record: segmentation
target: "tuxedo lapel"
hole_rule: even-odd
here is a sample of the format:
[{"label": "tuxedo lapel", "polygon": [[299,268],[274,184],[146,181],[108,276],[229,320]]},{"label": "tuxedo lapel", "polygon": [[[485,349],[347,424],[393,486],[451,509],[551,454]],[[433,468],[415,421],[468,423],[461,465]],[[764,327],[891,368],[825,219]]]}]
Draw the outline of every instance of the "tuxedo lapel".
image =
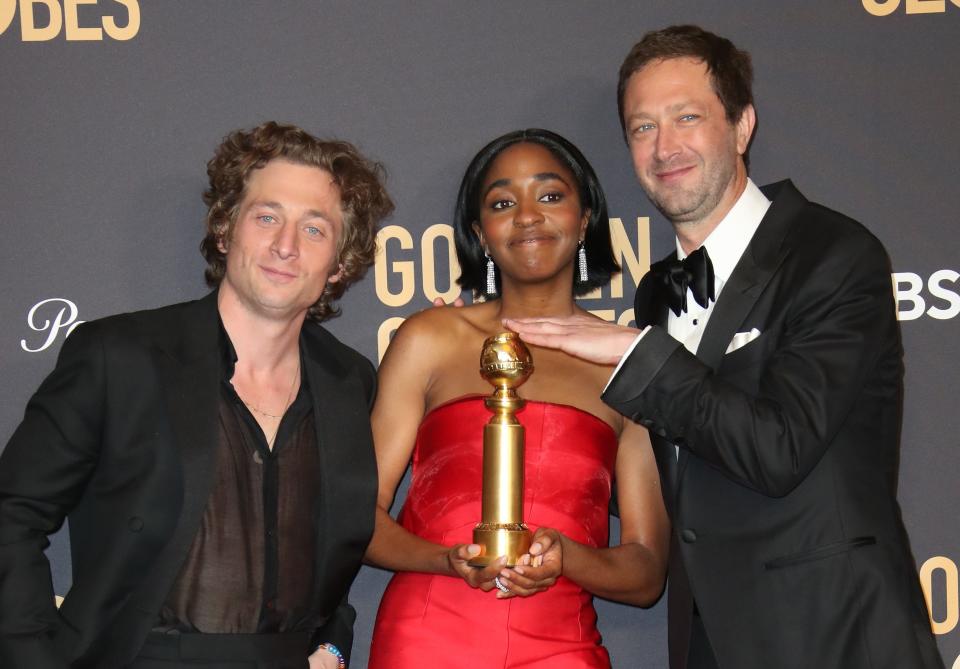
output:
[{"label": "tuxedo lapel", "polygon": [[744,320],[773,274],[780,261],[767,266],[758,265],[756,257],[747,250],[741,258],[735,270],[726,284],[710,316],[697,351],[697,357],[717,372],[732,338]]},{"label": "tuxedo lapel", "polygon": [[[752,243],[742,256],[730,278],[724,286],[707,323],[696,352],[696,357],[717,372],[732,338],[749,313],[782,260],[783,255],[773,258],[770,264],[758,264],[758,257],[751,253]],[[681,478],[689,460],[690,452],[682,447],[677,453],[677,479]],[[762,221],[757,234],[765,225]]]},{"label": "tuxedo lapel", "polygon": [[763,188],[764,193],[772,203],[730,277],[724,286],[707,324],[697,352],[697,357],[717,372],[731,340],[748,315],[772,277],[789,253],[790,247],[785,241],[792,222],[806,202],[790,181],[783,181]]},{"label": "tuxedo lapel", "polygon": [[182,504],[176,529],[153,571],[145,582],[146,587],[140,594],[140,608],[155,613],[170,588],[195,536],[209,496],[215,465],[220,372],[216,291],[205,298],[184,306],[181,319],[172,323],[169,330],[160,334],[158,344],[153,353],[159,380],[164,412],[169,420],[182,471]]},{"label": "tuxedo lapel", "polygon": [[[345,367],[308,324],[303,335],[306,350],[305,369],[314,405],[315,427],[320,458],[320,492],[315,512],[317,540],[317,557],[315,595],[324,600],[329,589],[323,584],[336,577],[340,568],[358,564],[369,540],[371,508],[355,502],[359,499],[374,499],[376,495],[376,465],[373,457],[368,398],[361,379],[355,370]],[[326,602],[324,608],[334,607],[337,602]],[[330,546],[339,546],[335,553]]]}]

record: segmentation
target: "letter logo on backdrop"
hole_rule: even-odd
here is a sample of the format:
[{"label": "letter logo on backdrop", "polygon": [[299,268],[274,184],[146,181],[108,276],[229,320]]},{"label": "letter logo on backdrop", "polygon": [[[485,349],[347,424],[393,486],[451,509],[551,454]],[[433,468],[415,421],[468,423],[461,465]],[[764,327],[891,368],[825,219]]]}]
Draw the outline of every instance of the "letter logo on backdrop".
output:
[{"label": "letter logo on backdrop", "polygon": [[[905,4],[900,0],[862,0],[862,5],[867,12],[875,16],[886,16],[896,12],[903,3],[905,14],[920,14],[945,13],[947,8],[947,0],[905,0]],[[950,0],[950,4],[960,8],[960,0]]]},{"label": "letter logo on backdrop", "polygon": [[898,311],[898,319],[902,321],[915,320],[925,315],[937,320],[948,320],[960,316],[960,273],[950,269],[941,269],[932,273],[926,281],[918,274],[911,272],[897,272],[892,274],[893,285]]},{"label": "letter logo on backdrop", "polygon": [[[940,555],[928,558],[919,569],[919,578],[928,609],[932,631],[937,635],[944,635],[953,632],[960,622],[960,579],[956,562],[949,557]],[[960,656],[958,656],[952,665],[954,669],[960,668]]]},{"label": "letter logo on backdrop", "polygon": [[23,350],[30,353],[35,353],[47,350],[57,339],[61,332],[65,339],[79,325],[85,321],[76,320],[79,314],[76,304],[70,300],[63,298],[49,298],[39,302],[30,309],[27,315],[27,324],[29,328],[41,334],[37,340],[37,346],[33,347],[23,338],[20,343]]},{"label": "letter logo on backdrop", "polygon": [[139,0],[18,0],[0,0],[0,36],[12,25],[19,6],[20,37],[23,42],[40,42],[53,40],[62,33],[66,41],[103,41],[105,33],[107,38],[119,41],[131,40],[140,30],[140,13]]}]

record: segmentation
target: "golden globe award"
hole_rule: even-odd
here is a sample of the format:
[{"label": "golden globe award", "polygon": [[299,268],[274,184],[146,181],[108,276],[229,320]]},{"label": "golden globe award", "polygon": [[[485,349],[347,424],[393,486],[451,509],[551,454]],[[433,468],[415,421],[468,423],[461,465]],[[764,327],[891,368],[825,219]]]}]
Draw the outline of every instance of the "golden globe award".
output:
[{"label": "golden globe award", "polygon": [[480,375],[495,387],[493,394],[485,400],[485,406],[495,414],[484,427],[483,456],[482,520],[473,530],[473,542],[480,545],[481,552],[469,561],[470,566],[485,567],[500,556],[507,556],[507,566],[514,566],[520,557],[529,551],[532,535],[523,520],[524,452],[524,428],[517,420],[515,414],[525,403],[517,394],[516,388],[523,384],[534,370],[532,358],[529,351],[516,333],[505,332],[486,339],[480,356]]}]

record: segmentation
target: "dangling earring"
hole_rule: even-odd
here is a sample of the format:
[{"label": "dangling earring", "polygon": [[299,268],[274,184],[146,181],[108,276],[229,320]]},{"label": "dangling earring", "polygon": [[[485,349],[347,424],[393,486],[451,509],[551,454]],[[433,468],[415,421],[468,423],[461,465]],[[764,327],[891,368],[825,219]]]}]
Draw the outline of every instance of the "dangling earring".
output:
[{"label": "dangling earring", "polygon": [[486,268],[486,294],[492,296],[497,294],[495,275],[495,266],[491,257],[485,252],[485,256],[487,261]]},{"label": "dangling earring", "polygon": [[578,260],[579,282],[584,284],[588,279],[588,275],[587,262],[585,250],[585,244],[583,240],[581,240],[578,245]]}]

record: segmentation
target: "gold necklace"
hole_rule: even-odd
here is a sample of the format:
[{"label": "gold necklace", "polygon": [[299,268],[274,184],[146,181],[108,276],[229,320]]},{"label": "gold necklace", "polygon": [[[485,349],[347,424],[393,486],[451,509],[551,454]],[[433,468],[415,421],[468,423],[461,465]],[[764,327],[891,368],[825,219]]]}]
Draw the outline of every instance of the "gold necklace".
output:
[{"label": "gold necklace", "polygon": [[241,397],[241,400],[249,410],[261,415],[267,417],[274,419],[281,419],[283,415],[275,415],[261,410],[255,406],[249,403]]},{"label": "gold necklace", "polygon": [[[268,449],[272,450],[278,433],[280,424],[279,422],[282,418],[283,414],[279,415],[270,414],[249,403],[240,396],[241,401],[252,411],[267,417],[278,420],[277,425],[271,437],[267,439]],[[292,382],[287,395],[283,410],[285,413],[291,402],[293,392],[300,375],[300,365],[298,360],[298,367],[293,377]]]}]

